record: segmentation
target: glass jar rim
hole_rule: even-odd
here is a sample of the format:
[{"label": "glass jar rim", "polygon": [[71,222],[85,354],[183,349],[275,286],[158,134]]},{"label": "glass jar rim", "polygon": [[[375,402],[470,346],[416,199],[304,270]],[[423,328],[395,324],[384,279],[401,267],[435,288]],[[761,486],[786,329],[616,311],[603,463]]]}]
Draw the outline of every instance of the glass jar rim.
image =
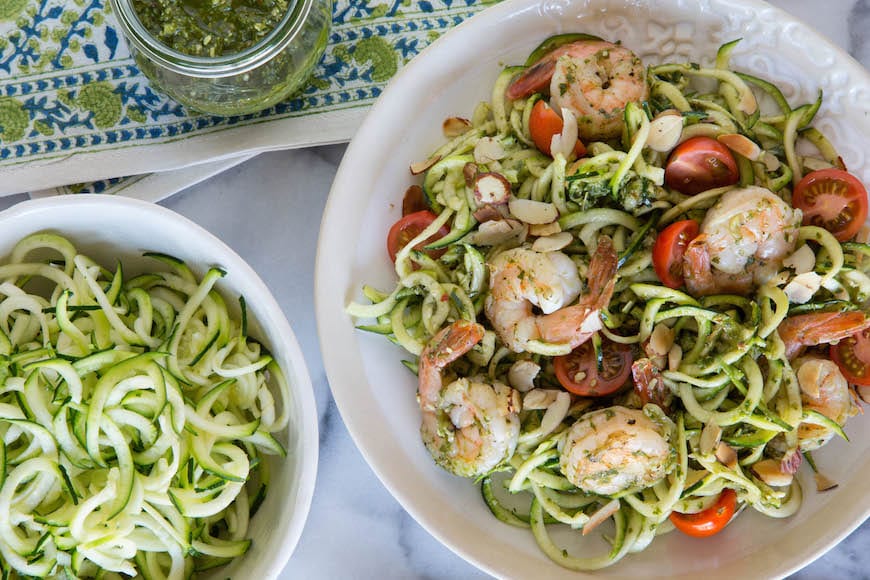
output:
[{"label": "glass jar rim", "polygon": [[268,61],[276,54],[284,50],[300,32],[315,0],[291,0],[287,12],[277,26],[266,36],[255,44],[240,52],[214,57],[203,57],[186,54],[167,46],[152,35],[141,22],[132,5],[131,0],[110,0],[120,26],[126,38],[143,56],[161,66],[176,73],[189,76],[218,78],[236,75],[249,71]]}]

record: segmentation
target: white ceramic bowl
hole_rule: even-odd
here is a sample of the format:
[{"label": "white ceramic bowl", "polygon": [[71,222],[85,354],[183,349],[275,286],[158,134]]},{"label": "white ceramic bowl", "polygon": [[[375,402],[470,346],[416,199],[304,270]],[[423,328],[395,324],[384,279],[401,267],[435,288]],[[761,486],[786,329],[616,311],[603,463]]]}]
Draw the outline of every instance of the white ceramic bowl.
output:
[{"label": "white ceramic bowl", "polygon": [[[870,99],[870,77],[854,60],[818,34],[779,9],[754,0],[508,0],[481,13],[441,38],[397,75],[376,104],[348,148],[332,189],[321,229],[316,276],[317,316],[325,365],[332,391],[348,429],[372,468],[405,509],[433,535],[466,560],[499,577],[580,577],[556,566],[539,551],[529,531],[501,524],[490,514],[473,482],[451,476],[434,465],[419,439],[419,412],[415,399],[415,378],[398,362],[406,355],[381,337],[357,331],[343,309],[349,301],[361,298],[360,287],[365,282],[385,290],[393,288],[396,279],[384,247],[388,227],[400,216],[402,193],[414,180],[407,169],[410,162],[424,160],[442,142],[441,123],[448,115],[470,116],[477,101],[486,99],[503,64],[519,64],[544,37],[563,32],[587,32],[622,42],[649,63],[668,61],[712,61],[720,43],[743,37],[732,58],[735,67],[776,82],[793,105],[811,102],[822,87],[826,98],[816,124],[837,145],[849,169],[870,184],[870,121],[866,104]],[[820,495],[803,469],[805,500],[800,512],[788,520],[775,520],[747,512],[714,539],[694,540],[676,532],[656,539],[650,548],[594,575],[681,578],[775,577],[794,571],[825,552],[869,516],[870,497],[865,488],[870,476],[870,417],[855,417],[847,426],[852,442],[835,441],[815,455],[825,472],[841,484],[836,490]]]},{"label": "white ceramic bowl", "polygon": [[271,460],[272,478],[266,499],[251,523],[248,534],[254,541],[246,555],[212,574],[214,578],[240,577],[269,579],[277,577],[292,553],[302,532],[313,494],[318,454],[318,426],[313,391],[301,351],[289,324],[280,307],[256,272],[230,248],[206,230],[181,215],[157,205],[121,197],[98,195],[80,195],[47,198],[20,203],[0,214],[0,256],[8,256],[15,243],[28,234],[45,230],[55,231],[71,240],[79,250],[105,265],[121,259],[126,273],[135,274],[154,268],[154,261],[142,257],[143,250],[169,254],[185,261],[199,277],[211,266],[218,265],[228,273],[217,285],[230,308],[237,304],[239,294],[245,297],[248,309],[250,334],[266,345],[285,373],[291,389],[289,429],[278,435],[287,448],[287,457]]}]

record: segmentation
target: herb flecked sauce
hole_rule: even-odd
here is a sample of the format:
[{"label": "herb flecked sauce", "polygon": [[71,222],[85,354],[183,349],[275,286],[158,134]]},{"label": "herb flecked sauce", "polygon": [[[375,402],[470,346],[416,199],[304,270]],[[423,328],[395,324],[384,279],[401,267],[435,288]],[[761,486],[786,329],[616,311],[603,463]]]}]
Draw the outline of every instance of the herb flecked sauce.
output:
[{"label": "herb flecked sauce", "polygon": [[165,45],[187,55],[201,57],[216,57],[239,53],[255,45],[277,27],[292,4],[292,0],[132,0],[132,6],[143,26],[158,40]]}]

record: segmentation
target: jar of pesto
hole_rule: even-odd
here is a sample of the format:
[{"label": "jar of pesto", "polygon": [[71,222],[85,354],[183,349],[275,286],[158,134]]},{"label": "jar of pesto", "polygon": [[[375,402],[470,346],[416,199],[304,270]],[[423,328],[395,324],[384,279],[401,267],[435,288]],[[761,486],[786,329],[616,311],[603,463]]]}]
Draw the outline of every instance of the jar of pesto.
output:
[{"label": "jar of pesto", "polygon": [[156,87],[183,104],[199,112],[227,116],[252,113],[276,104],[301,88],[325,50],[331,20],[332,0],[110,0],[137,65]]}]

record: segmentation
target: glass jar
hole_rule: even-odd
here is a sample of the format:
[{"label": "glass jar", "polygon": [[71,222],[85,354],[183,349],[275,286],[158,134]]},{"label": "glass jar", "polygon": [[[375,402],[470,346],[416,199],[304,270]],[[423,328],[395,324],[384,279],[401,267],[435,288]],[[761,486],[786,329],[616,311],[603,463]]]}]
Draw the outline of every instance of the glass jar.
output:
[{"label": "glass jar", "polygon": [[241,115],[256,112],[282,101],[301,87],[325,51],[331,22],[332,0],[291,0],[287,13],[273,31],[251,47],[236,53],[213,57],[203,57],[187,55],[161,43],[145,28],[133,8],[131,0],[110,0],[135,62],[156,88],[196,111],[223,116]]}]

